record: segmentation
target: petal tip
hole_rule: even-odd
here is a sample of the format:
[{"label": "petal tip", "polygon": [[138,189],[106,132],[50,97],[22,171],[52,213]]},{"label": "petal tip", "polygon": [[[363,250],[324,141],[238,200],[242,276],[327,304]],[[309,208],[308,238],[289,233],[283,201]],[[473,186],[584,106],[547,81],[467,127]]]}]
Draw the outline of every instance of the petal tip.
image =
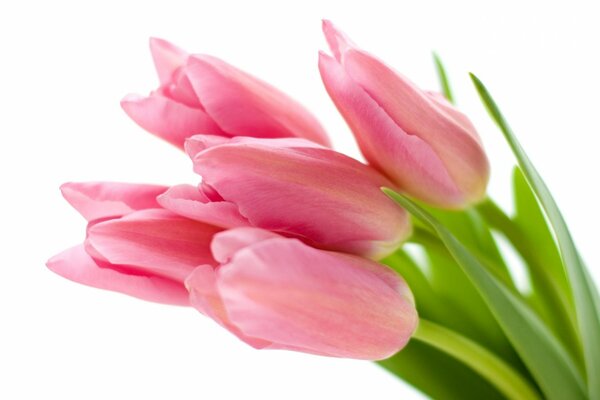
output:
[{"label": "petal tip", "polygon": [[56,272],[55,270],[59,261],[58,260],[58,256],[56,255],[50,258],[45,262],[45,266],[50,270],[54,272]]},{"label": "petal tip", "polygon": [[184,148],[186,152],[191,159],[194,159],[197,154],[209,148],[213,147],[227,143],[230,139],[222,136],[214,135],[199,134],[190,137],[186,139],[184,144]]},{"label": "petal tip", "polygon": [[70,203],[74,196],[81,192],[81,184],[76,182],[66,182],[61,185],[60,185],[59,189],[64,199],[68,201]]},{"label": "petal tip", "polygon": [[338,61],[341,61],[342,56],[345,51],[352,47],[352,43],[345,34],[338,29],[336,27],[330,20],[324,19],[322,21],[322,29],[330,49]]},{"label": "petal tip", "polygon": [[318,65],[320,70],[327,68],[329,68],[332,64],[333,63],[337,63],[336,59],[335,59],[328,54],[323,51],[319,51]]}]

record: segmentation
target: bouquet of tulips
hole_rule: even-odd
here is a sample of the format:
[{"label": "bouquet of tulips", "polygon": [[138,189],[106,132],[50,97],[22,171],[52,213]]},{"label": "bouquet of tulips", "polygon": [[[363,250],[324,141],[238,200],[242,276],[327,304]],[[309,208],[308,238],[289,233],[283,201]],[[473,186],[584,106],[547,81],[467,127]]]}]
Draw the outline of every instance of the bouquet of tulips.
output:
[{"label": "bouquet of tulips", "polygon": [[[139,126],[185,151],[201,179],[197,185],[180,184],[171,186],[107,182],[65,183],[61,188],[63,196],[87,221],[85,242],[50,258],[47,265],[54,272],[76,282],[166,304],[193,307],[256,349],[284,349],[326,356],[372,360],[431,397],[441,399],[600,399],[600,298],[554,200],[483,84],[472,75],[476,90],[516,156],[513,187],[516,213],[508,215],[485,194],[490,170],[480,137],[467,117],[455,107],[442,63],[436,58],[443,93],[424,91],[369,53],[362,50],[327,20],[322,27],[332,54],[320,53],[319,68],[325,88],[355,137],[366,163],[334,151],[322,126],[304,107],[272,86],[210,55],[192,55],[161,39],[151,39],[150,46],[161,85],[147,97],[131,95],[122,99],[122,108]],[[503,235],[523,260],[531,289],[526,291],[516,285],[509,266],[495,239]]]}]

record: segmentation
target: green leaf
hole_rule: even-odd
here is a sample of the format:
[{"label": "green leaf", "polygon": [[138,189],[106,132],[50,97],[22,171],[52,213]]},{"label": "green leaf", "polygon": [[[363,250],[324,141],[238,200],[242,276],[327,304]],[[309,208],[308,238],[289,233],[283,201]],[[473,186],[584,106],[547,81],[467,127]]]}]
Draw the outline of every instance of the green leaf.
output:
[{"label": "green leaf", "polygon": [[519,167],[515,167],[513,174],[513,185],[515,201],[515,215],[512,219],[515,225],[524,235],[516,239],[515,247],[531,265],[533,286],[536,292],[547,305],[549,316],[554,317],[557,332],[583,366],[583,356],[577,327],[576,314],[571,291],[559,251],[551,230],[534,192]]},{"label": "green leaf", "polygon": [[[544,214],[532,189],[519,167],[515,167],[513,174],[513,186],[515,202],[515,215],[512,220],[519,228],[530,243],[535,245],[540,251],[531,251],[531,258],[535,257],[540,265],[543,265],[546,271],[550,274],[553,281],[567,297],[572,304],[571,292],[562,262],[559,251],[557,247],[550,228],[547,223]],[[575,311],[571,303],[570,310]]]},{"label": "green leaf", "polygon": [[[518,369],[523,371],[524,367],[480,294],[471,281],[437,237],[434,232],[421,228],[418,219],[415,224],[414,233],[409,241],[422,245],[427,257],[429,272],[428,276],[433,290],[446,306],[454,311],[442,315],[436,314],[432,320],[449,327],[493,350]],[[469,244],[468,249],[494,257],[490,245],[480,232],[481,225],[473,223],[472,215],[465,212],[449,211],[430,209],[462,242]],[[488,230],[489,239],[493,240]]]},{"label": "green leaf", "polygon": [[505,400],[505,398],[499,391],[476,372],[451,356],[425,343],[412,339],[407,346],[391,358],[376,362],[381,366],[433,399],[454,400]]},{"label": "green leaf", "polygon": [[451,210],[443,210],[420,204],[423,208],[431,214],[450,230],[455,237],[472,252],[479,256],[480,259],[484,259],[486,267],[497,277],[514,289],[514,283],[489,227],[485,221],[475,209],[469,209],[461,211]]},{"label": "green leaf", "polygon": [[457,327],[461,328],[470,325],[471,321],[464,317],[464,313],[452,302],[434,290],[429,279],[425,274],[422,269],[402,248],[379,262],[389,266],[401,275],[407,283],[411,290],[415,298],[416,305],[419,316],[452,327]]},{"label": "green leaf", "polygon": [[[505,399],[498,390],[492,386],[475,371],[467,367],[463,363],[424,343],[413,340],[403,350],[391,358],[377,363],[431,397],[442,399]],[[422,269],[409,255],[405,250],[401,249],[380,261],[389,266],[401,275],[405,280],[413,293],[420,318],[424,318],[448,325],[461,327],[469,323],[462,312],[450,302],[438,295],[432,288],[428,278]]]},{"label": "green leaf", "polygon": [[521,400],[528,399],[540,399],[540,394],[532,384],[519,373],[495,354],[484,347],[452,330],[420,317],[418,328],[412,338],[421,341],[439,349],[459,360],[472,368],[494,385],[509,399]]},{"label": "green leaf", "polygon": [[434,63],[435,63],[436,69],[442,90],[443,94],[450,103],[454,103],[454,100],[449,82],[446,72],[445,68],[439,56],[435,53],[433,53]]},{"label": "green leaf", "polygon": [[[515,178],[515,195],[517,215],[513,220],[501,210],[492,200],[488,199],[477,205],[477,209],[490,225],[504,235],[521,256],[528,270],[532,291],[525,294],[525,298],[569,350],[583,368],[583,363],[574,316],[574,311],[570,299],[570,291],[563,276],[561,285],[558,277],[550,273],[549,266],[551,262],[558,262],[558,266],[562,269],[562,263],[540,209],[537,205],[537,201],[531,192],[527,183],[523,181],[525,187],[520,185],[520,173],[516,173]],[[539,223],[546,227],[545,232]],[[531,221],[525,217],[531,215]],[[557,259],[553,258],[553,249]]]},{"label": "green leaf", "polygon": [[572,359],[560,343],[549,331],[537,315],[526,306],[520,298],[516,296],[491,274],[442,224],[420,207],[410,200],[388,188],[382,188],[385,193],[417,218],[430,225],[477,288],[525,364],[547,398],[559,400],[585,398],[585,386]]},{"label": "green leaf", "polygon": [[473,82],[487,110],[501,130],[514,153],[527,180],[536,194],[554,230],[563,262],[573,295],[579,329],[583,346],[583,350],[589,389],[589,397],[593,400],[600,400],[600,346],[600,306],[597,302],[598,292],[587,272],[563,217],[557,205],[548,188],[516,138],[491,96],[483,84],[475,75],[471,74]]}]

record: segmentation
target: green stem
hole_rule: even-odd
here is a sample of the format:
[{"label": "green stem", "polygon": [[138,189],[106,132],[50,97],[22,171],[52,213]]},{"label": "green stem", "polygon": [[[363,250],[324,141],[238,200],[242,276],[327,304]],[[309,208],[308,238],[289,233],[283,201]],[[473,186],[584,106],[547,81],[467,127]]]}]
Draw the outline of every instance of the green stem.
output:
[{"label": "green stem", "polygon": [[490,351],[473,341],[449,329],[428,320],[421,318],[417,329],[413,336],[413,338],[436,348],[452,356],[470,367],[484,377],[508,398],[512,400],[541,399],[537,390],[523,377],[509,365]]}]

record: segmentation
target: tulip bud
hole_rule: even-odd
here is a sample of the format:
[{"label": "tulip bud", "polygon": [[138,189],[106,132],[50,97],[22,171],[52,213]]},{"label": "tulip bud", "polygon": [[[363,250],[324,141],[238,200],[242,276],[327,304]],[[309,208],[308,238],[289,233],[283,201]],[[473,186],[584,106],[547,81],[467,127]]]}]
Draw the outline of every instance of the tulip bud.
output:
[{"label": "tulip bud", "polygon": [[69,249],[51,258],[47,263],[49,269],[66,278],[85,285],[123,293],[145,300],[176,305],[189,305],[188,294],[183,283],[186,277],[200,264],[216,264],[210,249],[211,237],[222,228],[189,219],[160,208],[155,197],[165,191],[166,187],[155,185],[132,184],[109,182],[65,183],[61,189],[66,200],[88,220],[87,236],[84,243]]},{"label": "tulip bud", "polygon": [[206,55],[190,55],[168,42],[160,39],[151,39],[150,45],[161,86],[147,97],[129,95],[122,100],[121,104],[126,113],[143,128],[177,146],[183,148],[185,139],[195,134],[210,134],[228,137],[240,135],[258,137],[303,137],[325,145],[329,145],[329,140],[324,130],[314,116],[298,103],[274,87],[214,57]]},{"label": "tulip bud", "polygon": [[465,207],[483,198],[489,176],[489,164],[480,139],[472,124],[465,116],[440,96],[423,91],[402,75],[394,71],[381,61],[357,47],[328,21],[323,21],[323,29],[334,57],[320,53],[319,67],[324,84],[330,96],[352,130],[363,154],[370,164],[385,174],[406,193],[431,204],[451,208]]},{"label": "tulip bud", "polygon": [[349,157],[304,139],[265,139],[238,137],[224,141],[205,135],[197,135],[188,140],[186,148],[191,151],[195,171],[202,176],[202,183],[196,191],[190,186],[176,186],[157,198],[163,207],[187,217],[229,228],[244,225],[270,230],[286,236],[298,238],[315,247],[352,253],[378,259],[394,251],[411,232],[408,214],[392,202],[381,192],[380,187],[393,184],[375,170]]},{"label": "tulip bud", "polygon": [[238,228],[216,234],[212,244],[214,256],[223,263],[217,268],[207,265],[198,267],[186,281],[192,305],[204,314],[214,319],[241,339],[256,348],[284,349],[336,357],[374,360],[387,358],[402,348],[415,330],[418,320],[412,294],[404,281],[391,269],[369,260],[351,255],[315,249],[295,239],[286,238],[254,228]]}]

